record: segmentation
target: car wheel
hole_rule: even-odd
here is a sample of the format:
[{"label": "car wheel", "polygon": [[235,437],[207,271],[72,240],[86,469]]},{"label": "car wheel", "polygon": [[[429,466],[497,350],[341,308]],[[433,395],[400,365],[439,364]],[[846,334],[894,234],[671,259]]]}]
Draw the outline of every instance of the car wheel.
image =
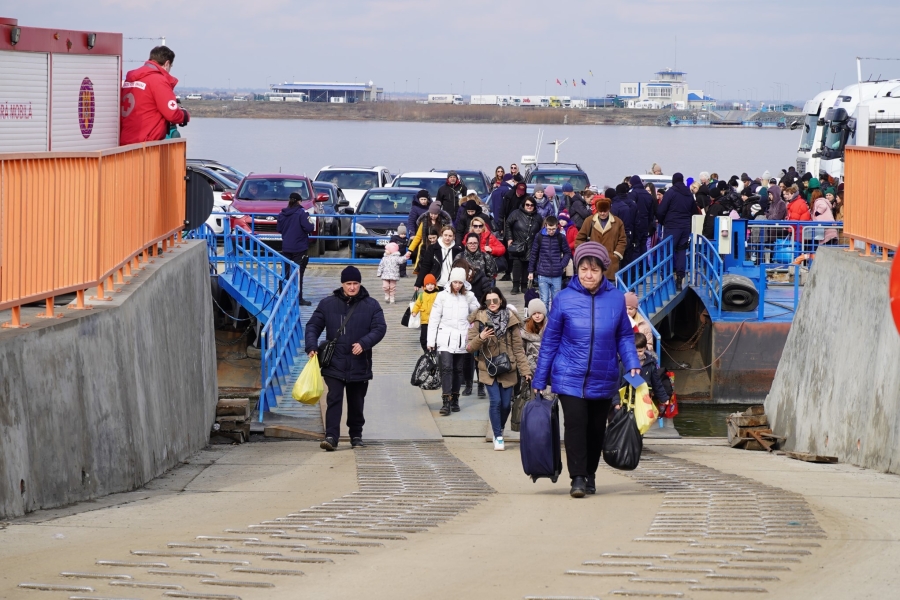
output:
[{"label": "car wheel", "polygon": [[[331,240],[327,240],[325,246],[327,250],[332,251],[336,251],[340,250],[341,240],[337,239],[333,239]],[[340,228],[336,225],[332,227],[332,231],[328,235],[336,236],[340,235]]]}]

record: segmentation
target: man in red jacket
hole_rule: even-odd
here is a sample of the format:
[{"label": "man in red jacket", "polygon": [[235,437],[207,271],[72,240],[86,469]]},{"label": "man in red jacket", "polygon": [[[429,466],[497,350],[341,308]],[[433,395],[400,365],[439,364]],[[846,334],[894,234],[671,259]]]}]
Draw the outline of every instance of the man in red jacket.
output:
[{"label": "man in red jacket", "polygon": [[166,46],[157,46],[151,51],[149,59],[142,67],[128,72],[122,85],[121,108],[120,145],[124,145],[165,139],[168,135],[170,123],[186,127],[190,117],[187,111],[178,106],[174,90],[178,80],[169,74],[176,54]]}]

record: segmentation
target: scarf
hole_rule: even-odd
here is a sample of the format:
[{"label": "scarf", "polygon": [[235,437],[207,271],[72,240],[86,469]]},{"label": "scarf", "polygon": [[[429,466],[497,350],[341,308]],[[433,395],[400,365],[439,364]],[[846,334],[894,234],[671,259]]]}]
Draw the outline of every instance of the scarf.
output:
[{"label": "scarf", "polygon": [[502,309],[497,312],[493,312],[489,310],[486,311],[490,324],[494,330],[496,338],[502,338],[506,333],[509,322],[509,309]]},{"label": "scarf", "polygon": [[437,284],[443,288],[447,286],[449,281],[449,277],[452,269],[453,257],[453,245],[447,246],[444,245],[442,238],[439,238],[437,242],[442,257],[441,262],[440,277]]}]

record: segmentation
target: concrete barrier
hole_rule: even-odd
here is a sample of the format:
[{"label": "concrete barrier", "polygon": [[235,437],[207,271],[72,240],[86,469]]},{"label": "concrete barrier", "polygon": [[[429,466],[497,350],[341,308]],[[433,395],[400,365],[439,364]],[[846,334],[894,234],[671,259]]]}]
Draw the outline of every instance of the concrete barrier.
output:
[{"label": "concrete barrier", "polygon": [[835,456],[841,461],[885,472],[900,473],[900,338],[892,320],[888,290],[890,263],[879,263],[839,249],[825,249],[818,252],[793,323],[765,407],[776,434],[787,436],[786,449]]},{"label": "concrete barrier", "polygon": [[152,262],[107,303],[97,303],[94,310],[79,312],[66,310],[64,319],[45,321],[31,319],[31,329],[0,332],[0,518],[19,516],[34,510],[54,507],[138,488],[206,445],[217,402],[216,358],[206,245],[191,241]]}]

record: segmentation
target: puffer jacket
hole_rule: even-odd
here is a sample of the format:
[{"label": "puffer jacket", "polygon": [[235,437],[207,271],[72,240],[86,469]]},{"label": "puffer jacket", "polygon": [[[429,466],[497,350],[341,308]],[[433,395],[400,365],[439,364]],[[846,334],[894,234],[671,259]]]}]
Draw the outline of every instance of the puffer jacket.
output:
[{"label": "puffer jacket", "polygon": [[377,269],[376,276],[380,277],[383,280],[399,280],[400,276],[400,266],[406,262],[406,258],[398,253],[395,253],[383,256]]},{"label": "puffer jacket", "polygon": [[[830,204],[824,197],[818,199],[814,202],[813,209],[813,220],[827,222],[831,222],[835,221]],[[834,228],[827,228],[824,233],[824,237],[819,244],[825,244],[838,238],[838,231]]]},{"label": "puffer jacket", "polygon": [[470,252],[466,249],[464,249],[462,256],[469,264],[478,269],[488,278],[493,278],[497,272],[496,262],[492,255],[490,255],[480,250],[474,253]]},{"label": "puffer jacket", "polygon": [[531,250],[528,269],[528,273],[546,277],[561,277],[568,262],[572,259],[572,254],[564,234],[558,231],[549,236],[545,227],[535,238]]},{"label": "puffer jacket", "polygon": [[438,294],[437,287],[433,292],[429,292],[426,290],[421,290],[417,296],[414,306],[412,310],[412,314],[420,314],[420,324],[428,324],[429,322],[431,311]]},{"label": "puffer jacket", "polygon": [[[427,236],[426,223],[428,213],[426,211],[420,215],[416,222],[415,229],[416,232],[407,249],[411,252],[415,251],[420,245],[427,245]],[[439,231],[445,226],[451,224],[451,218],[449,214],[444,211],[440,211],[438,219],[438,224],[433,227]],[[416,265],[416,267],[421,259],[422,254],[420,251]]]},{"label": "puffer jacket", "polygon": [[787,211],[786,220],[793,221],[811,221],[812,219],[807,203],[800,195],[796,195],[787,205]]},{"label": "puffer jacket", "polygon": [[691,230],[691,216],[700,213],[692,193],[683,183],[676,183],[665,192],[657,211],[658,221],[668,230]]},{"label": "puffer jacket", "polygon": [[420,217],[427,212],[431,204],[431,200],[424,206],[420,204],[419,199],[415,199],[409,213],[406,224],[407,226],[407,235],[410,236],[414,235],[418,227],[418,222]]},{"label": "puffer jacket", "polygon": [[475,295],[477,301],[481,302],[490,289],[494,284],[493,279],[488,277],[484,272],[479,269],[476,269],[473,274],[470,281],[471,292]]},{"label": "puffer jacket", "polygon": [[512,369],[508,372],[497,376],[496,381],[504,388],[509,388],[515,386],[519,377],[530,377],[533,372],[526,357],[522,338],[522,324],[516,312],[508,308],[509,318],[506,334],[502,336],[485,340],[480,339],[480,333],[489,322],[489,318],[485,309],[481,309],[471,315],[470,320],[473,324],[468,333],[468,352],[479,352],[478,356],[479,382],[490,386],[495,382],[495,378],[489,375],[485,358],[486,354],[493,357],[503,353],[508,355]]},{"label": "puffer jacket", "polygon": [[[510,254],[527,257],[531,250],[531,246],[536,235],[541,229],[542,225],[542,221],[539,215],[534,211],[530,213],[526,213],[523,209],[517,209],[508,217],[505,232],[505,236]],[[512,246],[522,248],[515,253],[509,246],[509,241],[513,242]]]},{"label": "puffer jacket", "polygon": [[479,309],[479,304],[467,283],[462,294],[453,294],[449,287],[443,291],[438,293],[432,308],[428,324],[427,346],[436,348],[440,352],[448,352],[454,354],[466,354],[466,348],[469,324],[468,318],[471,313]]},{"label": "puffer jacket", "polygon": [[608,279],[604,279],[596,293],[592,294],[585,289],[577,276],[554,298],[544,333],[533,384],[534,389],[543,390],[549,383],[554,393],[589,399],[603,399],[617,397],[620,357],[626,369],[637,369],[641,367],[634,344],[634,336],[626,308],[624,296]]},{"label": "puffer jacket", "polygon": [[536,371],[538,358],[544,331],[546,328],[546,323],[544,328],[538,333],[532,333],[528,332],[525,326],[522,327],[521,334],[523,340],[526,357],[532,372]]},{"label": "puffer jacket", "polygon": [[[357,296],[347,297],[341,288],[334,290],[333,294],[321,300],[306,326],[304,340],[306,353],[318,350],[319,337],[324,329],[328,340],[334,338],[351,306],[358,303],[358,307],[345,325],[345,332],[337,341],[332,361],[328,367],[322,370],[322,375],[350,382],[372,380],[372,348],[384,338],[387,328],[383,311],[379,303],[370,297],[365,287],[361,286]],[[364,350],[361,355],[352,354],[352,345],[358,342]]]},{"label": "puffer jacket", "polygon": [[483,252],[486,252],[484,247],[489,247],[491,256],[496,257],[503,256],[506,252],[506,248],[502,242],[486,227],[481,234],[480,243],[480,247]]}]

